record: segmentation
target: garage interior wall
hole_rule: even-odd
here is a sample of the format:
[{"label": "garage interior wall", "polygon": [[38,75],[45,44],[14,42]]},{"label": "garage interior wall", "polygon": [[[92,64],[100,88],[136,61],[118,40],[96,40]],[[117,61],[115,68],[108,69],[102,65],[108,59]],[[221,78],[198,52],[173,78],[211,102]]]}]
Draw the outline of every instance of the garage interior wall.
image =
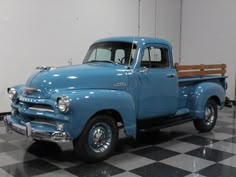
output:
[{"label": "garage interior wall", "polygon": [[[35,67],[44,65],[49,66],[56,66],[67,65],[70,58],[75,65],[81,63],[90,44],[96,39],[111,36],[117,36],[126,35],[137,36],[139,31],[141,36],[155,36],[167,39],[173,44],[175,62],[179,61],[179,57],[181,54],[181,64],[218,63],[227,63],[228,86],[227,94],[231,99],[235,98],[235,81],[236,61],[234,51],[236,44],[236,26],[233,22],[236,15],[234,8],[236,4],[235,0],[228,0],[224,2],[220,0],[183,0],[181,12],[181,0],[150,0],[148,1],[140,0],[140,14],[138,14],[139,4],[139,0],[102,0],[98,1],[92,0],[85,1],[79,0],[73,0],[69,1],[63,0],[42,0],[38,1],[24,0],[0,0],[0,64],[2,68],[0,71],[0,112],[6,112],[10,111],[10,102],[6,93],[6,88],[15,84],[25,83],[28,76],[33,72]],[[140,21],[140,29],[137,27]]]},{"label": "garage interior wall", "polygon": [[231,99],[235,99],[236,59],[235,55],[236,39],[236,25],[235,21],[236,13],[235,9],[236,5],[236,0],[229,0],[225,1],[219,0],[183,0],[182,13],[181,57],[181,63],[184,64],[214,63],[223,63],[227,64],[227,72],[226,74],[228,77],[227,81],[228,85],[227,96],[231,98]]},{"label": "garage interior wall", "polygon": [[[7,87],[24,83],[37,66],[55,66],[68,65],[68,60],[72,59],[73,64],[80,64],[90,44],[95,40],[110,36],[119,36],[124,35],[137,36],[139,31],[141,36],[161,37],[170,41],[174,47],[176,61],[179,57],[180,31],[180,0],[150,0],[146,1],[142,0],[98,0],[100,1],[92,0],[69,0],[39,0],[35,1],[29,0],[0,0],[0,64],[2,68],[0,72],[0,112],[6,112],[10,111],[10,103],[6,91]],[[137,27],[140,22],[140,28]]]}]

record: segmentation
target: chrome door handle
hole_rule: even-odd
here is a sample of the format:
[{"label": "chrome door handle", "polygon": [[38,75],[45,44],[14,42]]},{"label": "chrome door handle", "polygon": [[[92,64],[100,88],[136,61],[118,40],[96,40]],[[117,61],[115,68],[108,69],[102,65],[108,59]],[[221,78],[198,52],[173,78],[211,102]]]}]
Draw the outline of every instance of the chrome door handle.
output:
[{"label": "chrome door handle", "polygon": [[175,77],[175,74],[167,74],[166,76],[170,78]]},{"label": "chrome door handle", "polygon": [[148,70],[148,68],[144,67],[142,67],[140,71],[140,73],[146,73]]}]

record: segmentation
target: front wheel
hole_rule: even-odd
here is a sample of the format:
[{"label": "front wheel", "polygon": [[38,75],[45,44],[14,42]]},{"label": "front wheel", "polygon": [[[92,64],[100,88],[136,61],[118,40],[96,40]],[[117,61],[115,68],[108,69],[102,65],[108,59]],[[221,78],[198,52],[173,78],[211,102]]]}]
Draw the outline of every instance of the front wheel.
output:
[{"label": "front wheel", "polygon": [[116,121],[111,116],[105,115],[98,115],[94,117],[87,123],[87,124],[82,133],[78,138],[73,141],[74,147],[74,149],[77,155],[83,160],[87,162],[96,162],[101,161],[109,157],[112,153],[115,148],[116,145],[118,140],[118,131]]},{"label": "front wheel", "polygon": [[211,131],[214,127],[215,126],[218,114],[217,109],[217,105],[215,101],[216,100],[211,99],[209,100],[208,100],[205,106],[205,110],[204,108],[205,114],[203,119],[200,119],[194,120],[194,124],[195,128],[201,132],[207,132]]}]

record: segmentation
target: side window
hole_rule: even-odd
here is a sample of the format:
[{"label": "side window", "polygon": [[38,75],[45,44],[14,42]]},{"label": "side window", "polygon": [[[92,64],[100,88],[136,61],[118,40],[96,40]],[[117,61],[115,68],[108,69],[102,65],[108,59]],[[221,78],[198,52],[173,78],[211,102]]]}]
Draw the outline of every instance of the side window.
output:
[{"label": "side window", "polygon": [[163,68],[168,67],[168,50],[165,48],[164,48],[149,47],[145,49],[144,52],[143,58],[141,62],[141,67],[154,68]]},{"label": "side window", "polygon": [[151,62],[161,62],[162,58],[162,56],[161,49],[157,48],[150,48],[149,50],[150,54],[150,58]]}]

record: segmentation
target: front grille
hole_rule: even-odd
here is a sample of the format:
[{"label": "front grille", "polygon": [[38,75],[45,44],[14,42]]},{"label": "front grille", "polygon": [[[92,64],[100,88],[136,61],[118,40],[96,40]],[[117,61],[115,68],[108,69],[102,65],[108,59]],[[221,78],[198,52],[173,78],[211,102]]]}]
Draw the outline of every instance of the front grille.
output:
[{"label": "front grille", "polygon": [[45,111],[50,112],[54,112],[54,108],[53,110],[52,106],[48,105],[40,105],[36,104],[38,105],[32,105],[27,108],[29,109],[39,111]]},{"label": "front grille", "polygon": [[37,123],[46,124],[54,126],[58,125],[56,123],[56,121],[44,118],[31,117],[27,117],[29,118],[31,123]]}]

